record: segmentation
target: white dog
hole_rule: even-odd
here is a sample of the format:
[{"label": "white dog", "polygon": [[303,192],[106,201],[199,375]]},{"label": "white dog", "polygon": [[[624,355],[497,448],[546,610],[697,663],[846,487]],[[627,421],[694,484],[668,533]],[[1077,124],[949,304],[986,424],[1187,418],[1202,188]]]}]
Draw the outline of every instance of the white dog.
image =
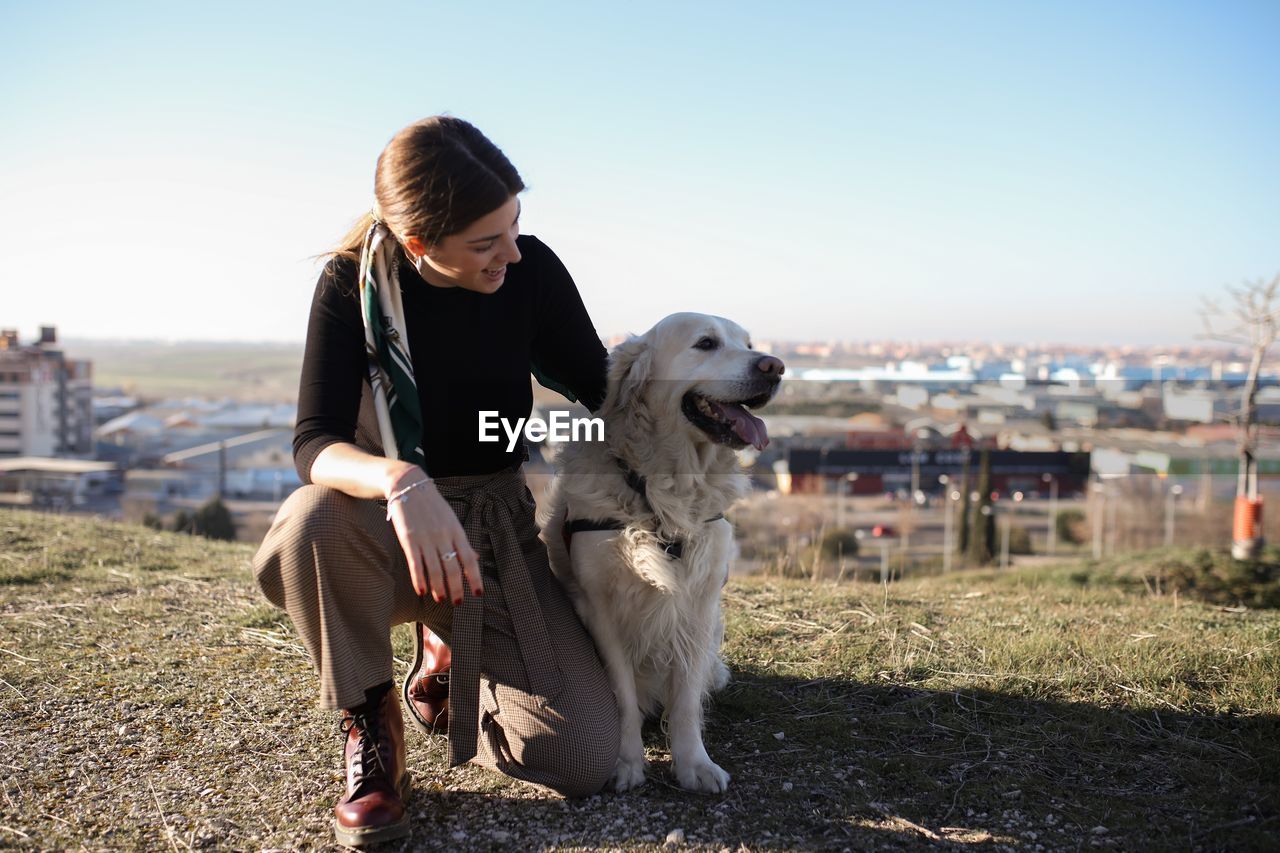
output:
[{"label": "white dog", "polygon": [[684,312],[667,317],[643,335],[621,343],[611,354],[607,397],[601,409],[605,441],[567,444],[559,455],[545,531],[553,570],[567,588],[607,667],[620,708],[621,744],[614,784],[619,792],[644,783],[645,763],[641,729],[642,718],[662,705],[667,716],[673,772],[683,788],[722,793],[730,776],[709,757],[702,739],[703,702],[711,690],[725,686],[730,674],[718,655],[723,633],[719,601],[733,547],[732,528],[722,515],[747,490],[749,482],[734,452],[750,444],[762,450],[768,440],[763,422],[746,411],[769,402],[785,368],[779,359],[753,350],[747,333],[735,323],[719,317]]}]

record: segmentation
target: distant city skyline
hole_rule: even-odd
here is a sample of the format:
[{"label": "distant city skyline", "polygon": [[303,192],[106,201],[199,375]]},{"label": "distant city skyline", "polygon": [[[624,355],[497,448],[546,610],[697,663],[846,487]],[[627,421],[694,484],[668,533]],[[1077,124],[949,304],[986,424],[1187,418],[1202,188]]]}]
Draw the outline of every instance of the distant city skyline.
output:
[{"label": "distant city skyline", "polygon": [[[875,355],[888,359],[921,358],[935,351],[945,356],[984,357],[987,350],[995,357],[1024,357],[1031,352],[1040,355],[1052,353],[1077,356],[1083,353],[1113,359],[1177,357],[1193,359],[1207,356],[1217,358],[1247,358],[1250,349],[1242,345],[1231,346],[1218,341],[1204,340],[1181,344],[1157,344],[1141,345],[1112,343],[1086,344],[1057,341],[992,341],[877,339],[791,339],[756,336],[756,347],[780,347],[793,353],[821,356],[827,353]],[[108,338],[65,337],[57,334],[58,347],[70,350],[74,356],[83,348],[118,349],[133,345],[152,347],[231,349],[301,349],[305,341],[210,339]],[[622,341],[629,333],[602,334],[604,344],[611,346]],[[1269,348],[1268,364],[1280,357],[1280,344]],[[21,344],[35,343],[39,335],[22,334]]]},{"label": "distant city skyline", "polygon": [[1200,299],[1280,272],[1280,109],[1280,4],[963,3],[646,4],[643,11],[613,5],[490,3],[482,8],[390,3],[377,13],[396,33],[388,46],[344,5],[227,3],[208,6],[72,3],[0,5],[0,97],[7,128],[0,140],[0,228],[10,241],[0,325],[32,338],[38,325],[56,325],[64,338],[301,342],[321,254],[369,204],[376,155],[395,130],[421,116],[446,111],[473,121],[505,150],[527,181],[522,228],[546,241],[567,263],[601,336],[643,331],[667,313],[689,309],[732,317],[762,339],[1055,342],[1071,345],[1196,345]]}]

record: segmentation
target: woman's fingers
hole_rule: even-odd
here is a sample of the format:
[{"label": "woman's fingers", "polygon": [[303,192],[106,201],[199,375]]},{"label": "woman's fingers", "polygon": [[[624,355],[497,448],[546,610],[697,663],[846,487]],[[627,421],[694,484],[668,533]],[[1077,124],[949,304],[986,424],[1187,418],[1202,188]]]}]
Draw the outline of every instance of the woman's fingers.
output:
[{"label": "woman's fingers", "polygon": [[453,602],[454,607],[462,604],[462,570],[458,563],[458,552],[454,548],[450,548],[440,555],[440,563],[444,568],[444,579],[448,581],[449,587],[449,601]]},{"label": "woman's fingers", "polygon": [[427,566],[430,590],[433,600],[439,603],[448,600],[448,590],[445,584],[444,574],[442,570],[439,552],[429,544],[425,550],[425,561]]},{"label": "woman's fingers", "polygon": [[412,584],[416,594],[420,597],[427,595],[429,587],[426,572],[425,564],[422,558],[421,552],[414,549],[416,553],[415,557],[408,559],[408,565]]},{"label": "woman's fingers", "polygon": [[457,546],[457,560],[466,579],[474,595],[483,595],[483,583],[477,556],[463,537]]}]

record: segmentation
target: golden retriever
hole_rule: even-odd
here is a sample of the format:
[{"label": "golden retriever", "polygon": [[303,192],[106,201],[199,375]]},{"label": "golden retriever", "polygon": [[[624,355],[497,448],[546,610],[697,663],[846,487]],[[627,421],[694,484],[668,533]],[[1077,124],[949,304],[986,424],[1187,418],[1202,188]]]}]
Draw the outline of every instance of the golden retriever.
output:
[{"label": "golden retriever", "polygon": [[719,601],[734,546],[731,526],[722,515],[750,486],[735,452],[749,444],[761,450],[768,441],[764,423],[747,410],[766,404],[777,390],[785,366],[778,358],[753,350],[747,331],[726,318],[682,312],[665,318],[643,335],[630,337],[611,352],[607,395],[599,413],[604,423],[604,441],[567,443],[558,456],[544,531],[554,569],[595,641],[610,676],[620,709],[621,741],[614,786],[620,792],[644,783],[646,766],[641,731],[642,718],[662,705],[667,719],[673,773],[682,786],[693,791],[724,792],[730,776],[709,757],[702,739],[703,705],[710,692],[725,685],[730,675],[718,652],[724,635]]}]

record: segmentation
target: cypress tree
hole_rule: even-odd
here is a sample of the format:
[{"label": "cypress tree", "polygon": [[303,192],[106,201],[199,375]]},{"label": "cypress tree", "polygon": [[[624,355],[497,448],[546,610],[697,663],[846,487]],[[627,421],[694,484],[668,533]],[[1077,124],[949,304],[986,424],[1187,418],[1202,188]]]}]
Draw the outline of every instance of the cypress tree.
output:
[{"label": "cypress tree", "polygon": [[977,490],[979,497],[973,512],[970,527],[968,558],[970,563],[979,566],[990,564],[994,556],[995,522],[991,498],[991,474],[990,451],[983,448],[980,458]]}]

